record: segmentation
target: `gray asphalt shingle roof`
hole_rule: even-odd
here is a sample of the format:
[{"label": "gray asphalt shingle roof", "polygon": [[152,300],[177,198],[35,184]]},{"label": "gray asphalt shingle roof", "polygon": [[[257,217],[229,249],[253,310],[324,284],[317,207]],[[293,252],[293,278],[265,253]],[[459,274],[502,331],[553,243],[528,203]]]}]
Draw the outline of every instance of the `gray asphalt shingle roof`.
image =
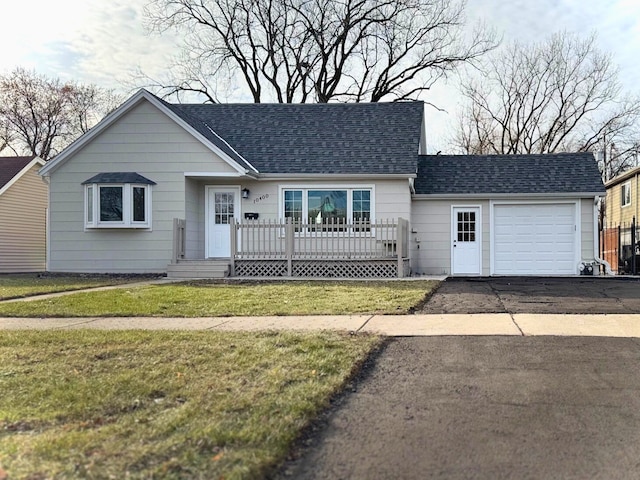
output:
[{"label": "gray asphalt shingle roof", "polygon": [[167,104],[169,108],[211,141],[237,160],[236,151],[261,173],[300,174],[415,174],[422,126],[423,102],[398,102],[394,103],[312,104]]},{"label": "gray asphalt shingle roof", "polygon": [[141,175],[135,172],[108,172],[106,173],[100,173],[86,180],[81,184],[90,184],[94,183],[109,184],[115,184],[124,183],[137,184],[156,185],[156,182],[152,181]]},{"label": "gray asphalt shingle roof", "polygon": [[415,182],[416,194],[518,194],[585,193],[604,194],[605,190],[593,153],[579,153],[538,154],[520,155],[424,155],[419,157],[418,168],[418,176]]}]

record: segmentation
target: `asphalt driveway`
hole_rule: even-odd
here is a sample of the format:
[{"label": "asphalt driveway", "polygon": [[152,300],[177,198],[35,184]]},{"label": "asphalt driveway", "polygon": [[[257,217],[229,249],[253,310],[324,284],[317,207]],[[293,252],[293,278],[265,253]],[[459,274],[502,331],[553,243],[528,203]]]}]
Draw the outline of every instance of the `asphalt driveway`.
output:
[{"label": "asphalt driveway", "polygon": [[[640,338],[585,337],[444,336],[393,338],[345,394],[279,473],[279,478],[314,479],[566,479],[636,479],[640,470]],[[540,278],[502,277],[445,280],[418,313],[524,313],[575,314],[640,313],[640,278]]]},{"label": "asphalt driveway", "polygon": [[486,278],[450,278],[443,282],[419,313],[531,313],[574,314],[640,313],[640,279],[629,277],[574,277],[570,278],[508,277]]},{"label": "asphalt driveway", "polygon": [[631,338],[541,337],[417,337],[392,340],[366,374],[339,403],[315,437],[308,439],[298,458],[287,464],[279,478],[312,479],[585,479],[637,479],[640,471],[640,340]]}]

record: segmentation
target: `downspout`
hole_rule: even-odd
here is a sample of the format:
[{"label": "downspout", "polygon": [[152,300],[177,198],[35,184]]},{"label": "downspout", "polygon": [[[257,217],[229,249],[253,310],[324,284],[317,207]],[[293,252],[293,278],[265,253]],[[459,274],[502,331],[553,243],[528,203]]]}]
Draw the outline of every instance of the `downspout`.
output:
[{"label": "downspout", "polygon": [[594,252],[594,259],[597,264],[604,266],[605,271],[605,275],[614,275],[608,262],[600,258],[598,249],[599,241],[598,214],[600,208],[601,202],[601,197],[598,196],[594,197],[593,220],[593,224],[594,240],[593,244]]},{"label": "downspout", "polygon": [[636,196],[631,198],[631,202],[635,201],[636,207],[636,218],[640,218],[640,215],[637,215],[640,213],[638,210],[640,207],[640,202],[638,202],[638,194],[640,194],[640,185],[638,182],[638,174],[636,171]]},{"label": "downspout", "polygon": [[41,176],[41,180],[47,185],[47,207],[45,213],[45,271],[50,272],[50,253],[51,249],[50,240],[50,212],[51,196],[50,179],[49,174],[45,176]]}]

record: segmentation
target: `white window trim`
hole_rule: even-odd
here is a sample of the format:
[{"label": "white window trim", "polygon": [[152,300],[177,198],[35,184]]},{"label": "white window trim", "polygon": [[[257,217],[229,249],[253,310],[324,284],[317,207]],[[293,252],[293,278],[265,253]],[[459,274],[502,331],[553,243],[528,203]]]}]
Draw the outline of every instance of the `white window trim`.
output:
[{"label": "white window trim", "polygon": [[[83,213],[85,229],[142,229],[151,230],[152,220],[151,221],[152,190],[151,185],[134,183],[93,183],[85,185],[84,192],[84,206]],[[101,187],[121,187],[123,191],[123,221],[100,221],[100,196],[99,192]],[[133,220],[133,188],[145,188],[145,221],[143,222]],[[88,193],[91,187],[93,189],[92,204],[89,205]],[[88,216],[90,208],[94,217],[90,223]]]},{"label": "white window trim", "polygon": [[[624,183],[623,183],[621,187],[621,200],[622,198],[621,207],[623,208],[631,206],[632,202],[631,195],[632,195],[631,188],[631,182],[629,181]],[[629,202],[625,204],[626,197],[625,192],[625,188],[627,189],[629,193],[628,198],[629,196]]]},{"label": "white window trim", "polygon": [[318,191],[324,191],[347,190],[347,223],[353,223],[353,190],[367,190],[371,192],[370,201],[370,222],[374,223],[376,218],[375,213],[375,186],[371,184],[362,185],[354,184],[296,184],[294,185],[279,185],[278,208],[278,212],[279,218],[283,221],[285,220],[284,213],[284,191],[295,190],[303,190],[302,200],[303,206],[303,220],[308,214],[308,195],[305,195],[305,191],[313,190]]}]

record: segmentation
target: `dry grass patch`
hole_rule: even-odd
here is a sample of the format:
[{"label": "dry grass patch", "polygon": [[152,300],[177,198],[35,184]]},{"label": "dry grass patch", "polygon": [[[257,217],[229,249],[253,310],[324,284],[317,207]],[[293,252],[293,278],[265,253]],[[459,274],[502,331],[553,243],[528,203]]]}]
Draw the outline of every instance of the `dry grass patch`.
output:
[{"label": "dry grass patch", "polygon": [[97,292],[83,292],[53,299],[5,304],[0,304],[0,316],[27,317],[143,316],[182,317],[338,314],[403,314],[412,312],[436,286],[437,282],[429,281],[322,282],[242,283],[229,284],[198,282],[183,284],[157,285]]},{"label": "dry grass patch", "polygon": [[285,458],[294,440],[342,386],[381,340],[371,336],[351,336],[330,332],[310,334],[268,333],[82,331],[6,332],[0,337],[0,465],[12,479],[29,478],[262,478]]}]

